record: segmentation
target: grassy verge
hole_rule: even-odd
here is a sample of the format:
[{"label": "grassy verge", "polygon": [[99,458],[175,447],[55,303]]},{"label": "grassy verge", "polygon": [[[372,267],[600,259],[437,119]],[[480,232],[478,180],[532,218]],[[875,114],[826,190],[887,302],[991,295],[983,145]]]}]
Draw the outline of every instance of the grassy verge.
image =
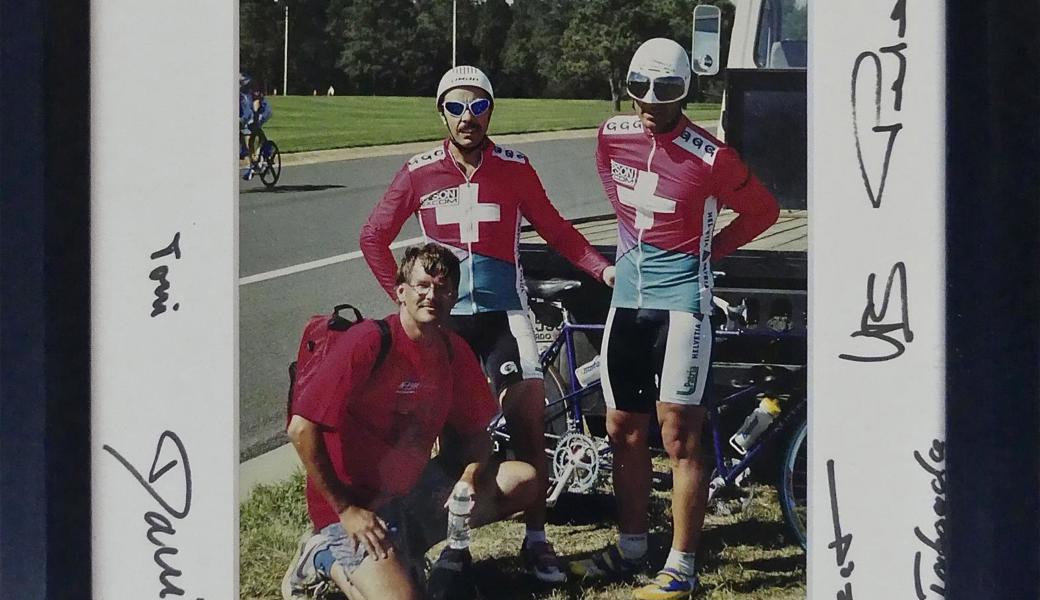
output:
[{"label": "grassy verge", "polygon": [[[804,552],[784,541],[784,527],[774,488],[758,484],[748,508],[729,516],[708,515],[698,559],[702,590],[696,598],[708,600],[800,600],[806,597]],[[279,600],[279,582],[292,556],[301,532],[307,527],[302,478],[299,474],[285,484],[259,487],[241,507],[241,557],[240,580],[242,600]],[[473,551],[478,586],[486,598],[509,600],[630,600],[633,585],[573,581],[555,590],[534,584],[523,571],[516,552],[523,535],[523,523],[513,521],[489,525],[474,531]],[[612,497],[606,494],[577,496],[565,495],[551,512],[547,531],[561,557],[572,560],[580,559],[616,540]],[[655,491],[651,502],[651,564],[662,565],[670,544],[668,493]],[[440,548],[435,546],[428,555],[433,559]]]},{"label": "grassy verge", "polygon": [[[264,129],[284,153],[442,139],[445,129],[436,114],[432,98],[397,97],[305,96],[269,97],[275,115]],[[505,98],[497,101],[491,134],[535,132],[596,127],[614,113],[610,101],[577,100],[509,99]],[[694,120],[710,120],[719,118],[719,104],[697,104],[688,106],[686,113]],[[622,102],[623,112],[629,112],[627,102]]]}]

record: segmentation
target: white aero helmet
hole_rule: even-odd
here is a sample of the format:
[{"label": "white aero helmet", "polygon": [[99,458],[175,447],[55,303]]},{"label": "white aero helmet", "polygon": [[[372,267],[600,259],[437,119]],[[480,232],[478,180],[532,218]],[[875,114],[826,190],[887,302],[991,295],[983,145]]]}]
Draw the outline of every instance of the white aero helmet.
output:
[{"label": "white aero helmet", "polygon": [[478,68],[466,65],[460,65],[448,70],[442,77],[438,85],[436,98],[438,110],[445,94],[452,89],[467,86],[479,88],[485,91],[493,102],[494,95],[491,83],[488,77]]},{"label": "white aero helmet", "polygon": [[633,99],[648,103],[666,103],[682,100],[688,92],[691,76],[691,68],[689,58],[684,48],[674,41],[666,38],[654,38],[644,42],[635,52],[630,63],[627,78],[627,92]]}]

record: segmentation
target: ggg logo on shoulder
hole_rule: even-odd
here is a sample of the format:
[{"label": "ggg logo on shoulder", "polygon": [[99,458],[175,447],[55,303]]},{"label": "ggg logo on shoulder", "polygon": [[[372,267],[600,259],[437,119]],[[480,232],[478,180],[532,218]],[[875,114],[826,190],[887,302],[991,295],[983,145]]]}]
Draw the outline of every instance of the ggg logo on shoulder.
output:
[{"label": "ggg logo on shoulder", "polygon": [[641,132],[643,128],[642,124],[637,117],[622,117],[620,118],[612,118],[604,125],[604,134],[610,135],[627,134],[631,134]]}]

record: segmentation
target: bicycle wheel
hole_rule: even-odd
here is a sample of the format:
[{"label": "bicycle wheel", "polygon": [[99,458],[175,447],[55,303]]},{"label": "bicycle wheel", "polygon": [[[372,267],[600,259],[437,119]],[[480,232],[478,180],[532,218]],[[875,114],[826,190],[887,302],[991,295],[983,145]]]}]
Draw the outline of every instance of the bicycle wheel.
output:
[{"label": "bicycle wheel", "polygon": [[795,539],[804,550],[806,547],[807,503],[807,420],[803,420],[792,436],[785,452],[779,488],[779,499],[786,524]]},{"label": "bicycle wheel", "polygon": [[272,189],[279,179],[281,170],[280,153],[276,144],[270,140],[265,140],[259,150],[260,156],[257,161],[262,161],[262,167],[259,174],[261,180],[268,189]]}]

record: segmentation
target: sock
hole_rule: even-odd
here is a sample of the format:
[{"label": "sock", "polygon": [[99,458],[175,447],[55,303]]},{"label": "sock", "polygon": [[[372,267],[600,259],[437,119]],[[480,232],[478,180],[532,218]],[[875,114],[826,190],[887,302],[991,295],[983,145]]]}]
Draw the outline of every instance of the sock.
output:
[{"label": "sock", "polygon": [[330,549],[326,548],[316,553],[315,554],[313,559],[314,565],[317,571],[326,577],[331,577],[331,569],[334,562],[334,558]]},{"label": "sock", "polygon": [[646,555],[648,546],[648,537],[647,533],[635,534],[628,534],[622,533],[619,538],[618,547],[623,558],[630,560],[638,560],[642,558]]},{"label": "sock", "polygon": [[692,578],[695,573],[695,552],[682,552],[673,548],[670,551],[665,564],[665,568],[670,568],[684,575],[688,578]]},{"label": "sock", "polygon": [[540,542],[547,542],[547,537],[544,529],[533,529],[527,528],[525,534],[526,544],[529,548],[532,544]]}]

